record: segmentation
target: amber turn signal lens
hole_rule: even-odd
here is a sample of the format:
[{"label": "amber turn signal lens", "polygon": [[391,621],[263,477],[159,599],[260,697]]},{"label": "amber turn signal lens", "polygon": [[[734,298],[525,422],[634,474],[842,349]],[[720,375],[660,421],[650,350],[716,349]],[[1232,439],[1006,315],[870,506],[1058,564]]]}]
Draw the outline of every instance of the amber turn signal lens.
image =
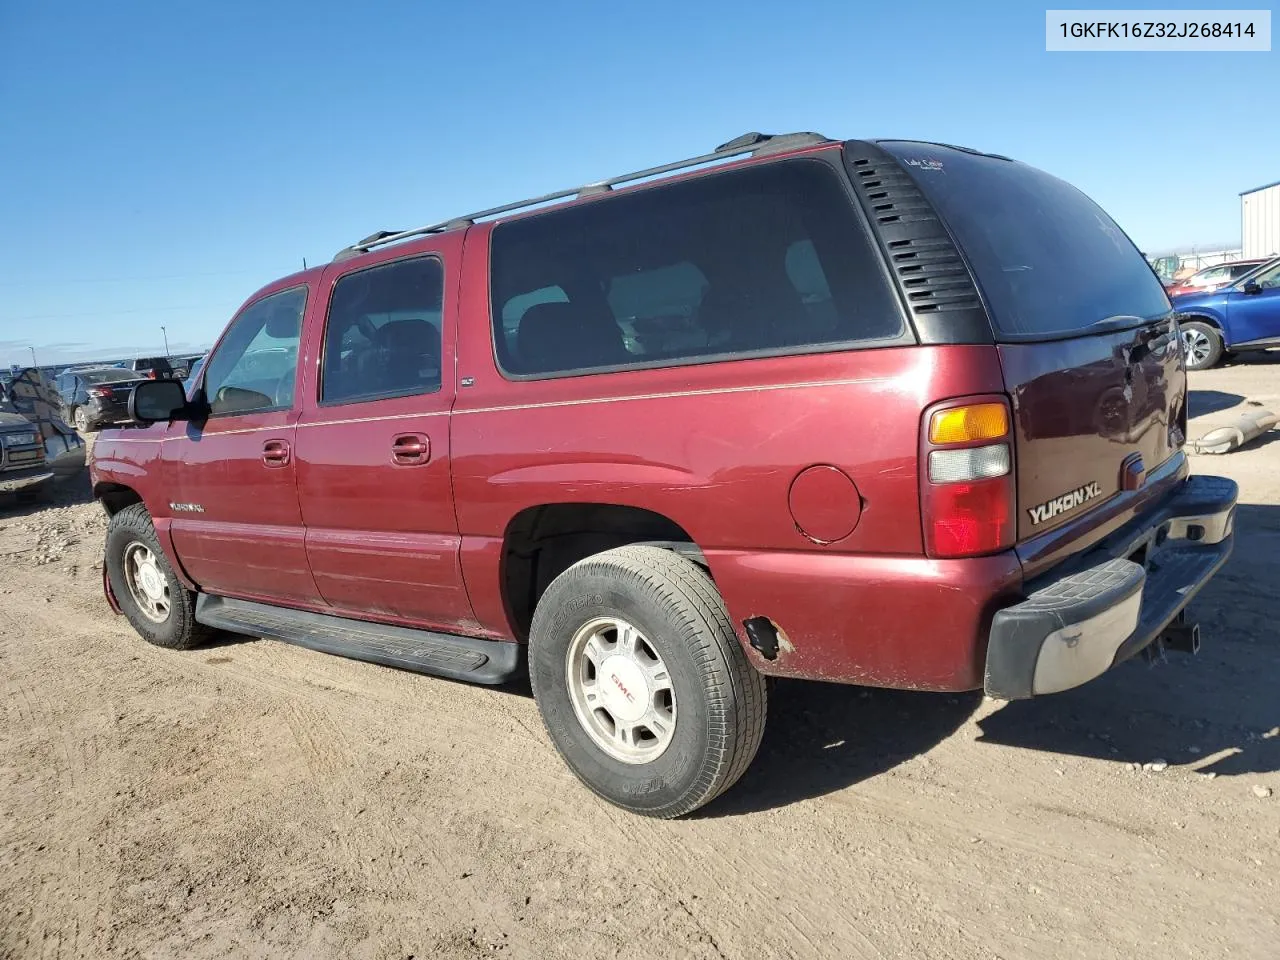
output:
[{"label": "amber turn signal lens", "polygon": [[929,442],[935,444],[952,444],[1000,438],[1008,434],[1009,426],[1007,407],[1001,403],[981,403],[935,412],[931,418],[929,428]]}]

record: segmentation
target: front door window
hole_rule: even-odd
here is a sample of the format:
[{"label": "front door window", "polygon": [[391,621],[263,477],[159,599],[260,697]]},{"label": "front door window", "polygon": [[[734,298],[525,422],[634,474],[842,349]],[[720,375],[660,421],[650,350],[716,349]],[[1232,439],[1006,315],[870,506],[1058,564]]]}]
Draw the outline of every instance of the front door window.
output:
[{"label": "front door window", "polygon": [[210,359],[204,381],[204,390],[211,417],[286,409],[292,406],[295,386],[302,316],[306,300],[306,288],[295,288],[269,296],[248,307],[234,322]]}]

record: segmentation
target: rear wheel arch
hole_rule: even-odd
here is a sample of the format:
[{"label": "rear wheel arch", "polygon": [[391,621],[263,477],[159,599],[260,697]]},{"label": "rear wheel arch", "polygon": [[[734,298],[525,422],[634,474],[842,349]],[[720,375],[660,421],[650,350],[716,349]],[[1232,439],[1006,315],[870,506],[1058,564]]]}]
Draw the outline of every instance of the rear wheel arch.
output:
[{"label": "rear wheel arch", "polygon": [[527,639],[537,602],[555,578],[582,559],[620,547],[640,543],[663,547],[697,563],[710,573],[706,560],[687,528],[671,518],[651,510],[624,504],[571,502],[543,504],[527,507],[511,518],[504,532],[500,582],[504,606],[515,637]]}]

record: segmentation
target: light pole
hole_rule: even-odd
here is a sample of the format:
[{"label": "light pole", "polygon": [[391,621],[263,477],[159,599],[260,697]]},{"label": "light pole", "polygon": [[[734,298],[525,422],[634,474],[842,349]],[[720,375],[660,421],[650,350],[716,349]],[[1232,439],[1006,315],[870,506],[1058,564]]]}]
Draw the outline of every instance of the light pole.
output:
[{"label": "light pole", "polygon": [[38,368],[38,362],[35,351],[33,346],[29,346],[29,349],[32,355],[33,367]]},{"label": "light pole", "polygon": [[162,324],[161,328],[164,339],[165,354],[166,358],[169,356],[169,347],[167,339],[167,331],[166,327]]}]

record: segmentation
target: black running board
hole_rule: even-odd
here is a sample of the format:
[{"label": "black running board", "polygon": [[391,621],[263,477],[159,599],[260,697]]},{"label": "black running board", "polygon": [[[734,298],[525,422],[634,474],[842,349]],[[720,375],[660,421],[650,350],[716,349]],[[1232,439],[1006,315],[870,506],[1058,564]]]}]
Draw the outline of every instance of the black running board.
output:
[{"label": "black running board", "polygon": [[482,684],[501,684],[515,677],[522,664],[523,644],[512,642],[487,640],[367,622],[246,601],[199,594],[195,618],[201,624],[234,633],[273,638],[322,652],[396,668]]}]

